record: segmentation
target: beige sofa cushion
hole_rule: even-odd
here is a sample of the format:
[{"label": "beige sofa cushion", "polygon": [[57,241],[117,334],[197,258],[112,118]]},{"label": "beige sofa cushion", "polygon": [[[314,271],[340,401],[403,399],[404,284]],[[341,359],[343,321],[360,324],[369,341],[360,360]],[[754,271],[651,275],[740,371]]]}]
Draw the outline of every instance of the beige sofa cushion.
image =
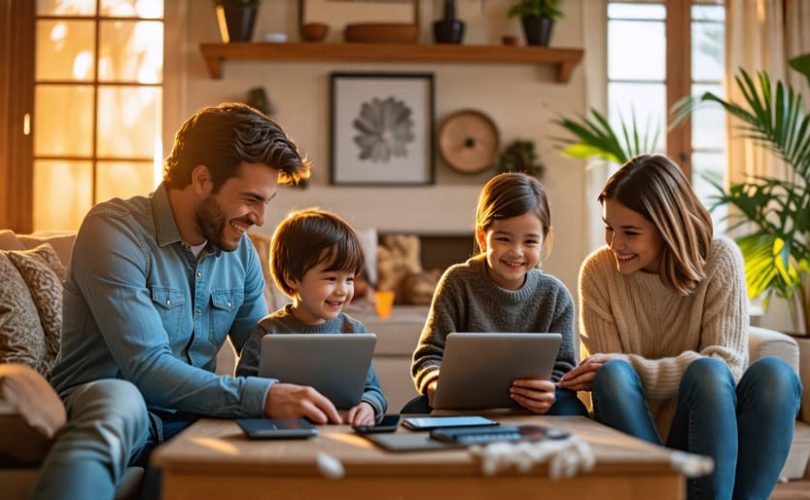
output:
[{"label": "beige sofa cushion", "polygon": [[66,413],[62,401],[44,378],[38,373],[25,365],[15,364],[0,364],[0,457],[3,461],[21,464],[31,464],[40,462],[47,452],[54,437],[66,422]]},{"label": "beige sofa cushion", "polygon": [[24,251],[10,251],[6,253],[7,257],[15,266],[25,282],[36,307],[43,332],[46,350],[41,360],[43,367],[40,371],[43,375],[48,376],[59,352],[62,323],[62,281],[65,271],[58,256],[50,244],[43,244],[33,249]]},{"label": "beige sofa cushion", "polygon": [[42,328],[36,306],[25,282],[17,269],[4,252],[0,252],[0,317],[0,363],[21,363],[27,365],[36,370],[45,372],[46,368],[44,361],[46,352],[44,332]]}]

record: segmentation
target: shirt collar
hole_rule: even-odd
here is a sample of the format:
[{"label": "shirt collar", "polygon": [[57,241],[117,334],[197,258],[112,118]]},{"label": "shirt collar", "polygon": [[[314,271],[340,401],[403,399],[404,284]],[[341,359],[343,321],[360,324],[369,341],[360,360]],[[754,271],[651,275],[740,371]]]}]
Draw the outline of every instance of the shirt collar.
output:
[{"label": "shirt collar", "polygon": [[164,183],[161,183],[152,195],[151,200],[158,245],[162,247],[182,241],[180,235],[169,200],[167,188]]}]

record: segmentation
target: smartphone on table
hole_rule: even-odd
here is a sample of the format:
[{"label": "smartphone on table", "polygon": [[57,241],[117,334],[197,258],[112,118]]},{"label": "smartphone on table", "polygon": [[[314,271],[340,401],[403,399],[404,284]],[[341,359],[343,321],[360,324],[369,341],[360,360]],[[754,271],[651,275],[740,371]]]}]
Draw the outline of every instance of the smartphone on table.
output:
[{"label": "smartphone on table", "polygon": [[382,417],[381,421],[373,425],[353,425],[352,427],[355,432],[361,434],[383,433],[394,432],[397,430],[400,422],[400,414],[390,414]]},{"label": "smartphone on table", "polygon": [[479,416],[436,416],[434,417],[407,417],[403,419],[403,425],[409,429],[414,430],[428,430],[440,428],[474,427],[487,426],[498,426],[498,422]]}]

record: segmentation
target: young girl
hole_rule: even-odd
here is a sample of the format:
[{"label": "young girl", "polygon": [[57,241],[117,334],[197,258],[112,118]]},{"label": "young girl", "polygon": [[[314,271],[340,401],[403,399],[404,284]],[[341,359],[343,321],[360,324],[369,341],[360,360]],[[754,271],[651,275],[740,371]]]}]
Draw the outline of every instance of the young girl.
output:
[{"label": "young girl", "polygon": [[[368,333],[366,327],[359,321],[341,311],[351,302],[354,294],[354,279],[363,270],[364,258],[361,245],[353,229],[337,215],[318,209],[307,209],[290,213],[274,232],[271,245],[271,272],[278,287],[294,301],[289,305],[262,319],[244,346],[236,372],[238,376],[256,376],[258,372],[259,354],[262,337],[267,334],[288,333]],[[356,425],[373,425],[376,419],[385,413],[387,405],[372,363],[369,369],[361,402],[349,410],[345,423]],[[336,415],[333,405],[326,399],[326,415]]]},{"label": "young girl", "polygon": [[428,318],[413,356],[412,375],[418,391],[428,397],[412,401],[402,412],[429,411],[439,376],[446,336],[452,332],[560,332],[562,339],[551,381],[535,379],[515,380],[510,390],[511,398],[533,413],[563,415],[587,415],[585,408],[573,391],[555,388],[554,382],[575,365],[573,302],[569,293],[560,281],[537,268],[550,233],[550,213],[545,192],[537,179],[521,173],[505,173],[492,178],[484,187],[479,198],[476,218],[475,237],[480,253],[464,263],[452,266],[443,275],[435,293]]},{"label": "young girl", "polygon": [[763,358],[746,369],[748,348],[748,319],[743,263],[738,247],[726,238],[714,238],[711,218],[691,189],[680,169],[664,156],[654,155],[633,158],[611,177],[599,197],[602,206],[607,246],[598,249],[583,262],[580,277],[580,313],[583,342],[592,355],[564,377],[559,386],[577,390],[592,390],[595,419],[650,442],[713,457],[715,464],[714,474],[689,481],[689,498],[750,498],[767,498],[778,478],[790,446],[801,390],[797,375],[778,358]]}]

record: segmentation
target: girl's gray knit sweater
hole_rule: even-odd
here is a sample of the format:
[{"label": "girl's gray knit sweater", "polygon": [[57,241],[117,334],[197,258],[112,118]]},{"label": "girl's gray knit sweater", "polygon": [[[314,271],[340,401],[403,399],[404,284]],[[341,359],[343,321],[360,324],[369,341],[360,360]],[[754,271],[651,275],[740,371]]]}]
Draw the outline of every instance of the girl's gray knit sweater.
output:
[{"label": "girl's gray knit sweater", "polygon": [[444,273],[434,294],[430,312],[413,356],[411,371],[418,392],[426,394],[428,384],[438,378],[447,335],[452,332],[546,332],[561,333],[562,340],[551,380],[556,381],[575,365],[574,332],[574,305],[569,292],[559,280],[535,268],[527,274],[524,284],[520,289],[513,291],[500,288],[487,276],[485,255],[478,255],[461,264],[454,265]]}]

